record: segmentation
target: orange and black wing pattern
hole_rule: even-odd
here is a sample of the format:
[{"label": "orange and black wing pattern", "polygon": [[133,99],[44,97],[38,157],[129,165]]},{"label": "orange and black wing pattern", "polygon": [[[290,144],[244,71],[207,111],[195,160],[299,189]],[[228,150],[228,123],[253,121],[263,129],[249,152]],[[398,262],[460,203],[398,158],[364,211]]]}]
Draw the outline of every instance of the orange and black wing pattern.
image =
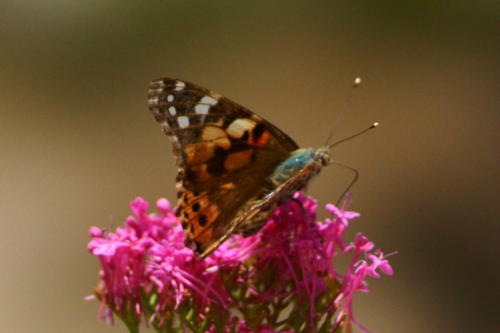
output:
[{"label": "orange and black wing pattern", "polygon": [[148,95],[149,107],[167,135],[171,138],[178,166],[177,185],[178,203],[176,213],[180,220],[186,235],[186,244],[199,254],[206,255],[208,248],[211,252],[221,240],[227,238],[229,233],[235,230],[235,217],[246,204],[260,194],[266,185],[266,180],[278,165],[289,157],[291,152],[298,148],[297,144],[281,130],[254,113],[221,95],[194,84],[178,79],[163,78],[151,81]]}]

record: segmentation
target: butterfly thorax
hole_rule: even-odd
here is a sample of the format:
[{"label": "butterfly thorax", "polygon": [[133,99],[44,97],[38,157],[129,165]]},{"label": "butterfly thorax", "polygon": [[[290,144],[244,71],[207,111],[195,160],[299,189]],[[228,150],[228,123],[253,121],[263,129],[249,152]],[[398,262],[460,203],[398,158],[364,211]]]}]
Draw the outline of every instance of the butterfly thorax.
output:
[{"label": "butterfly thorax", "polygon": [[329,163],[329,151],[328,147],[322,147],[318,149],[308,148],[295,150],[291,153],[290,157],[283,161],[274,171],[270,177],[270,181],[276,186],[281,185],[307,168],[311,171],[306,172],[307,176],[306,182],[307,181],[321,170],[321,168]]}]

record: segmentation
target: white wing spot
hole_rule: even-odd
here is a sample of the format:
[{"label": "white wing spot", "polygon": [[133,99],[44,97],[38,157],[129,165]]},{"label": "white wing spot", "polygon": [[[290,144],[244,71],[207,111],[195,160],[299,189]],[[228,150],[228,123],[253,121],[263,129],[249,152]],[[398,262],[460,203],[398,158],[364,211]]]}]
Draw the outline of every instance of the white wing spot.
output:
[{"label": "white wing spot", "polygon": [[174,90],[177,91],[181,91],[185,88],[186,84],[184,82],[180,81],[176,81],[175,88]]},{"label": "white wing spot", "polygon": [[214,98],[210,96],[204,96],[200,101],[199,103],[202,104],[207,104],[212,106],[218,103],[217,99]]},{"label": "white wing spot", "polygon": [[209,109],[210,107],[209,105],[201,104],[197,104],[195,107],[195,112],[198,114],[208,114]]},{"label": "white wing spot", "polygon": [[168,109],[168,110],[171,116],[172,114],[172,116],[176,115],[176,108],[174,106],[170,106]]},{"label": "white wing spot", "polygon": [[168,95],[167,98],[168,103],[169,102],[173,102],[174,98],[174,96],[172,95]]},{"label": "white wing spot", "polygon": [[208,114],[210,107],[216,105],[218,102],[218,100],[210,96],[204,96],[200,101],[195,107],[195,112],[198,114],[204,114],[202,115]]},{"label": "white wing spot", "polygon": [[234,138],[240,138],[244,135],[245,131],[249,131],[250,132],[256,126],[256,122],[250,119],[246,118],[240,118],[235,120],[230,124],[226,130],[226,133],[230,136]]},{"label": "white wing spot", "polygon": [[165,82],[164,84],[163,80],[159,79],[160,80],[154,80],[150,83],[153,84],[158,85],[161,87],[159,88],[165,87]]},{"label": "white wing spot", "polygon": [[177,121],[179,125],[181,128],[185,128],[189,126],[189,121],[188,117],[184,116],[181,116],[177,118]]}]

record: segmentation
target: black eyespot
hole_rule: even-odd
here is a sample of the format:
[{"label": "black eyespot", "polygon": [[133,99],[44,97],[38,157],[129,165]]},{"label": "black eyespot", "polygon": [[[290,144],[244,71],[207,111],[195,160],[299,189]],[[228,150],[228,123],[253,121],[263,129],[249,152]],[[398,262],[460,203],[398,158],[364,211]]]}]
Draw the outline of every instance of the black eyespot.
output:
[{"label": "black eyespot", "polygon": [[264,132],[265,131],[265,127],[262,123],[258,123],[253,129],[252,133],[253,135],[253,140],[255,141],[259,139]]},{"label": "black eyespot", "polygon": [[195,212],[200,211],[198,210],[202,207],[201,206],[199,202],[197,202],[193,204],[192,207],[192,211]]},{"label": "black eyespot", "polygon": [[183,213],[183,214],[186,219],[189,219],[189,214],[186,212]]},{"label": "black eyespot", "polygon": [[205,226],[207,222],[207,218],[206,215],[200,215],[199,218],[199,225],[203,227],[204,226]]}]

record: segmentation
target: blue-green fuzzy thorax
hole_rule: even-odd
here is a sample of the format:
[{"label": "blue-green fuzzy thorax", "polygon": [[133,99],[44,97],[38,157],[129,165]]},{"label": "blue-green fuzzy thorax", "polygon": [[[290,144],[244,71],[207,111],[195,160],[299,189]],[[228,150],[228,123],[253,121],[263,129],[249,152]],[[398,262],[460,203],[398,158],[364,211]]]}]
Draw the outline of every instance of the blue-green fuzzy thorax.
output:
[{"label": "blue-green fuzzy thorax", "polygon": [[314,157],[314,149],[310,148],[306,149],[298,149],[292,153],[290,157],[277,166],[270,178],[273,183],[277,185],[282,184],[292,177],[309,164],[315,162]]}]

